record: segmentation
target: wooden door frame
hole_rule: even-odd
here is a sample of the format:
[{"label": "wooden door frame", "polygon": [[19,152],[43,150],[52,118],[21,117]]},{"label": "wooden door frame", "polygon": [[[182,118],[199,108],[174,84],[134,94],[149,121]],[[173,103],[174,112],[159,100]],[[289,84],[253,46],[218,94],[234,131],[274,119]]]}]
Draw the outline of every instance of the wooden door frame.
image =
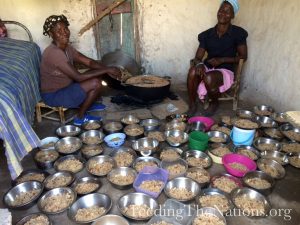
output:
[{"label": "wooden door frame", "polygon": [[[139,33],[138,24],[139,9],[138,7],[137,0],[131,0],[133,3],[133,27],[134,44],[135,52],[135,59],[138,64],[140,64],[141,61],[140,56],[141,50]],[[95,39],[95,43],[97,52],[97,56],[100,60],[102,56],[101,55],[100,48],[101,50],[100,42],[96,40],[100,40],[100,33],[99,26],[95,26],[97,25],[93,26],[93,30]],[[97,16],[96,4],[96,0],[91,0],[92,1],[93,13],[95,19]]]}]

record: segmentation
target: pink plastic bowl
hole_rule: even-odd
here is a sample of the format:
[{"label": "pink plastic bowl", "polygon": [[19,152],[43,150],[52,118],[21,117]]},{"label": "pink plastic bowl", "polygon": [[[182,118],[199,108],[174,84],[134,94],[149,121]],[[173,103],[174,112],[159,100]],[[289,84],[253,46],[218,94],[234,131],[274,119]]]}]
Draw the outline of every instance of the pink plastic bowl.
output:
[{"label": "pink plastic bowl", "polygon": [[[256,164],[254,161],[247,157],[239,154],[226,154],[222,159],[223,164],[227,172],[234,176],[239,177],[243,177],[247,172],[256,170]],[[239,163],[247,167],[247,171],[243,171],[235,169],[230,166],[231,163]]]},{"label": "pink plastic bowl", "polygon": [[191,117],[188,121],[188,123],[191,123],[199,121],[204,123],[206,127],[206,131],[210,130],[211,126],[215,123],[213,119],[209,117],[195,116],[197,117]]}]

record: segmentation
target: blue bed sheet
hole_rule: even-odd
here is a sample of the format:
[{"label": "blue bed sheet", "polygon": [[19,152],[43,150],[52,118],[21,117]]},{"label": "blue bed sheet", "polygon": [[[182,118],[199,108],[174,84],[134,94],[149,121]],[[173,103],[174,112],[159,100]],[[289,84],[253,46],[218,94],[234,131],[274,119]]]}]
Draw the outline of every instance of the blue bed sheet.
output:
[{"label": "blue bed sheet", "polygon": [[5,149],[8,162],[8,166],[13,179],[21,173],[22,169],[20,162],[23,157],[34,148],[38,146],[40,141],[31,126],[33,122],[34,118],[35,105],[40,100],[39,85],[39,66],[41,58],[41,53],[39,48],[35,43],[5,38],[0,38],[0,138],[4,140]]}]

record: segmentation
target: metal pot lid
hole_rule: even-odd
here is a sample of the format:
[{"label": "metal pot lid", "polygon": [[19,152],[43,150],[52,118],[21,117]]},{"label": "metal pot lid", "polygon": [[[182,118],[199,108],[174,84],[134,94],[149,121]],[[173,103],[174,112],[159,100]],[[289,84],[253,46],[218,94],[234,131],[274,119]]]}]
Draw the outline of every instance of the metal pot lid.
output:
[{"label": "metal pot lid", "polygon": [[103,56],[101,61],[104,65],[109,66],[113,66],[125,69],[133,75],[141,74],[140,73],[140,67],[134,59],[127,54],[118,49],[113,52],[108,53]]}]

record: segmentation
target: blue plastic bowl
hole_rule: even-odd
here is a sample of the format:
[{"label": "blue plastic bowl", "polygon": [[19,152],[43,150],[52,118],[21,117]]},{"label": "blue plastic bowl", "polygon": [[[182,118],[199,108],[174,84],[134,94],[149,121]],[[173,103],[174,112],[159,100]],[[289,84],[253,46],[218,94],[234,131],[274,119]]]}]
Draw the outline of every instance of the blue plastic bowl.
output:
[{"label": "blue plastic bowl", "polygon": [[126,136],[124,133],[112,133],[114,134],[107,135],[104,139],[104,140],[109,147],[113,148],[117,148],[124,144]]}]

